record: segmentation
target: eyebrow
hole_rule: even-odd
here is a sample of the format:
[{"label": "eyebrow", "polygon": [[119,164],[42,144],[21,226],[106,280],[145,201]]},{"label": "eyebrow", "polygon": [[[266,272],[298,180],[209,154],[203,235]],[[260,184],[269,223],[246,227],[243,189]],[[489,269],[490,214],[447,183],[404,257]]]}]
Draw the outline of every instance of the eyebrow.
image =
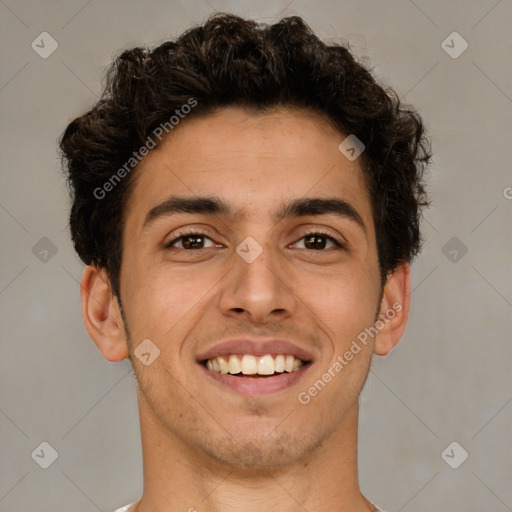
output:
[{"label": "eyebrow", "polygon": [[[344,199],[336,198],[299,198],[280,205],[276,211],[271,214],[273,220],[277,223],[287,218],[331,214],[355,222],[367,234],[366,226],[361,216],[353,205]],[[170,197],[150,210],[147,214],[142,229],[146,229],[159,218],[181,213],[217,215],[234,218],[234,212],[230,205],[219,197],[205,196],[175,196]]]}]

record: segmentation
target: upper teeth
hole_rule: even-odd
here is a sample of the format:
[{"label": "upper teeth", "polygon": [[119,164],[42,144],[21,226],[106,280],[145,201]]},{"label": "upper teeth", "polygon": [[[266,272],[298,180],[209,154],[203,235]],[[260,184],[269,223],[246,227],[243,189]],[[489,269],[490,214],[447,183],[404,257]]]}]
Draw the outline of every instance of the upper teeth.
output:
[{"label": "upper teeth", "polygon": [[280,354],[275,356],[269,354],[257,357],[253,355],[247,354],[242,356],[233,354],[228,356],[219,356],[206,360],[206,367],[210,370],[224,374],[236,374],[241,373],[245,375],[252,375],[256,374],[263,375],[271,375],[275,373],[290,372],[298,370],[303,364],[301,360],[292,355],[284,355]]}]

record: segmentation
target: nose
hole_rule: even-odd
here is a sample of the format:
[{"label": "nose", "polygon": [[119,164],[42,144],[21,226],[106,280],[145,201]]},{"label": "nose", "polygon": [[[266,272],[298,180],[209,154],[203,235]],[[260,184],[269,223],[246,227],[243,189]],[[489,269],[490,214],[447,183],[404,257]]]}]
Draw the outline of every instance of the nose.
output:
[{"label": "nose", "polygon": [[286,319],[293,315],[297,307],[297,298],[291,286],[291,279],[282,262],[278,265],[278,257],[272,257],[271,248],[267,245],[259,257],[250,263],[246,261],[236,253],[233,256],[233,264],[232,271],[228,273],[223,281],[218,306],[222,314],[240,319],[248,319],[255,323],[264,324]]}]

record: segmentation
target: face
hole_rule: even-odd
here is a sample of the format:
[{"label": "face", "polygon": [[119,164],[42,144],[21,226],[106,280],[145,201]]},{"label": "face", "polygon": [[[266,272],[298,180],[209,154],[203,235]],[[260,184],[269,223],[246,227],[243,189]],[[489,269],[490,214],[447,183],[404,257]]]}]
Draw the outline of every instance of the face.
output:
[{"label": "face", "polygon": [[[232,466],[280,466],[300,460],[336,431],[355,407],[373,355],[370,343],[337,371],[336,363],[366,327],[374,325],[381,291],[376,244],[370,201],[358,160],[351,162],[337,149],[344,137],[319,115],[284,109],[263,115],[230,107],[202,118],[185,120],[160,147],[151,152],[141,163],[126,212],[121,275],[121,294],[132,360],[146,411],[164,426],[169,436],[204,456]],[[139,344],[148,338],[161,352],[147,367],[132,354]],[[263,375],[235,375],[237,360],[248,373],[255,361]],[[311,395],[307,390],[331,368],[331,379]],[[291,372],[283,371],[280,355],[287,359],[300,369]],[[221,355],[229,370],[217,358],[217,372],[213,357]]]}]

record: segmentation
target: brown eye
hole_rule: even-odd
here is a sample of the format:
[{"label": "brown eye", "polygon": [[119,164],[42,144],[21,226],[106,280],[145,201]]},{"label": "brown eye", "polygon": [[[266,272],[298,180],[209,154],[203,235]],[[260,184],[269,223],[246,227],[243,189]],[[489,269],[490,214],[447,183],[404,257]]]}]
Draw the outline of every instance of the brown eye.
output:
[{"label": "brown eye", "polygon": [[316,249],[316,250],[325,248],[327,240],[325,236],[311,235],[307,236],[309,237],[305,237],[305,244],[306,248],[311,249]]},{"label": "brown eye", "polygon": [[205,237],[196,235],[187,235],[189,236],[182,237],[182,244],[185,249],[198,249],[203,248]]},{"label": "brown eye", "polygon": [[332,237],[321,233],[310,233],[299,240],[303,242],[303,247],[298,248],[302,248],[319,251],[328,248],[337,247],[342,247],[342,244]]},{"label": "brown eye", "polygon": [[214,247],[217,245],[210,238],[205,235],[201,233],[189,233],[187,234],[183,234],[177,237],[167,244],[166,248],[173,248],[185,250],[197,250],[206,248],[210,247]]}]

